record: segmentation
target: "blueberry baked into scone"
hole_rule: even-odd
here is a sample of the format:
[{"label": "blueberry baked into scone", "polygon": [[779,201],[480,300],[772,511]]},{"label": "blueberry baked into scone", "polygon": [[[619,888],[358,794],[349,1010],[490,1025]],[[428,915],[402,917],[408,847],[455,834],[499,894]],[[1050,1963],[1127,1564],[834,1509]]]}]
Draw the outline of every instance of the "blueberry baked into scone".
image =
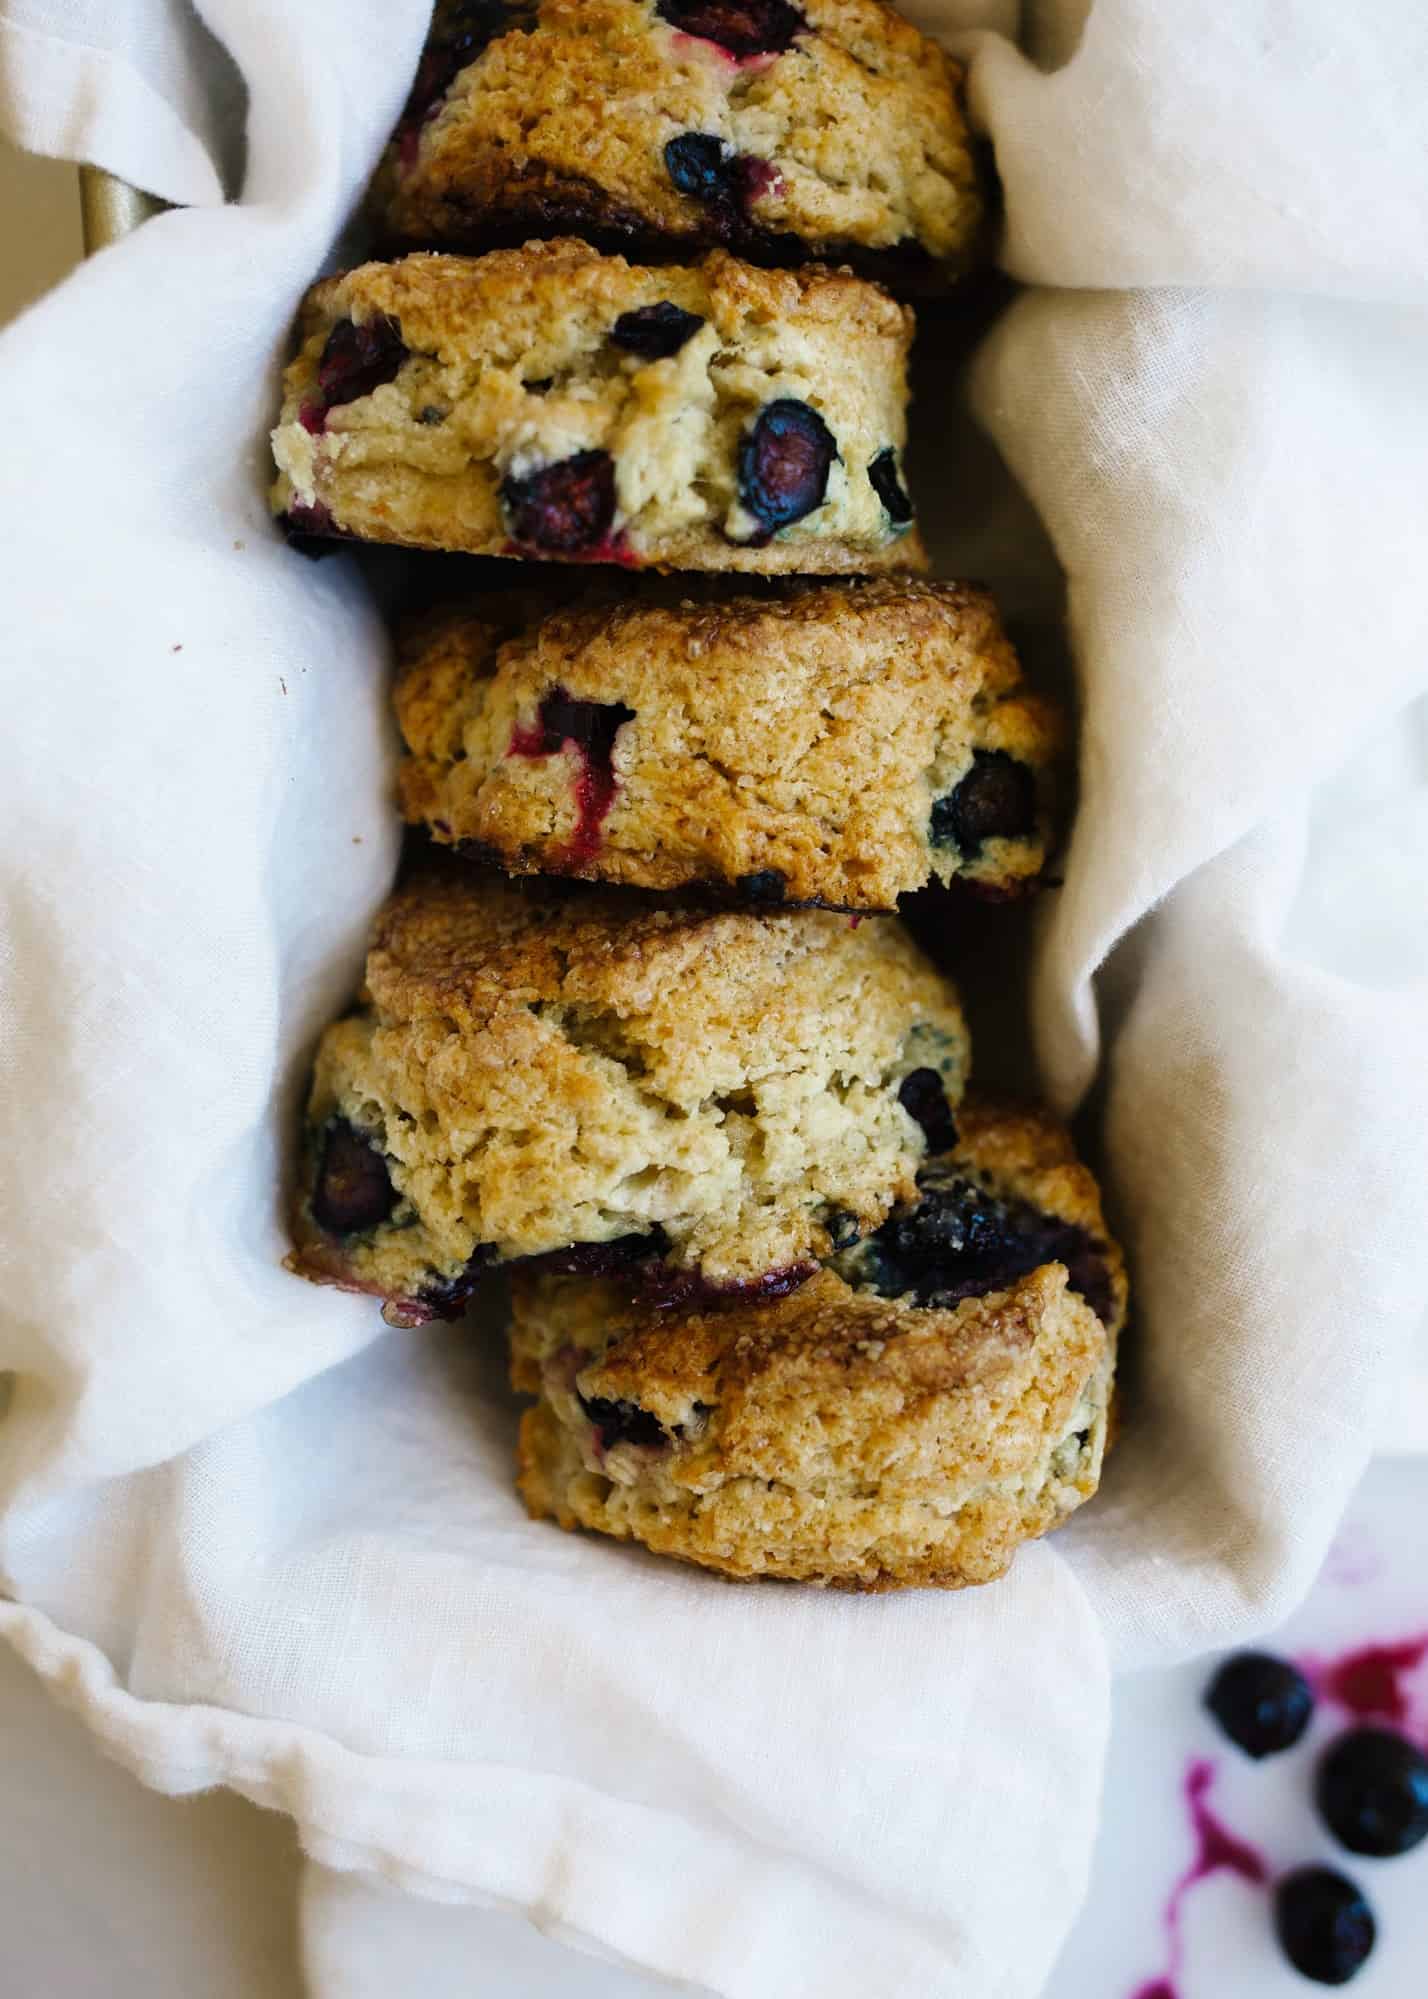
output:
[{"label": "blueberry baked into scone", "polygon": [[876,286],[828,269],[759,270],[717,251],[696,266],[641,267],[565,238],[470,259],[429,253],[357,268],[317,284],[307,296],[273,447],[279,471],[273,505],[292,530],[478,554],[697,570],[826,573],[921,569],[926,564],[902,474],[911,314]]},{"label": "blueberry baked into scone", "polygon": [[357,1003],[321,1036],[305,1112],[288,1266],[304,1278],[378,1298],[393,1326],[457,1319],[494,1270],[510,1272],[512,1381],[535,1400],[520,1426],[518,1483],[530,1514],[724,1573],[862,1590],[981,1584],[1095,1493],[1107,1440],[1127,1280],[1092,1177],[1045,1112],[966,1095],[970,1044],[957,993],[891,913],[903,895],[939,883],[1004,903],[1037,886],[1052,846],[1067,727],[1060,708],[1030,690],[987,593],[931,581],[905,473],[912,296],[940,292],[986,253],[988,196],[960,106],[961,69],[881,0],[437,0],[429,41],[367,208],[391,257],[323,279],[305,297],[274,441],[273,510],[289,534],[484,557],[503,585],[473,595],[472,565],[423,558],[465,594],[399,637],[400,810],[414,830],[403,881],[377,916]]},{"label": "blueberry baked into scone", "polygon": [[520,1271],[514,1278],[513,1385],[540,1399],[521,1422],[519,1487],[532,1515],[622,1538],[738,1578],[783,1577],[860,1590],[981,1584],[1004,1572],[1019,1544],[1054,1528],[1096,1491],[1106,1446],[1116,1345],[1127,1305],[1122,1256],[1107,1232],[1096,1185],[1061,1128],[1043,1113],[971,1098],[919,1174],[917,1192],[878,1228],[832,1257],[797,1291],[776,1300],[658,1312],[612,1285]]},{"label": "blueberry baked into scone", "polygon": [[720,246],[754,261],[791,265],[811,259],[850,264],[898,289],[927,290],[969,266],[983,246],[985,204],[976,157],[959,105],[961,70],[882,0],[543,0],[536,4],[441,0],[405,113],[378,176],[372,207],[379,233],[395,243],[469,249],[567,232],[641,256],[685,255]]},{"label": "blueberry baked into scone", "polygon": [[761,1295],[798,1286],[841,1243],[871,1232],[915,1193],[917,1169],[963,1093],[969,1046],[957,995],[897,925],[806,911],[767,916],[654,906],[628,892],[513,884],[452,865],[419,875],[391,900],[376,922],[361,1005],[322,1037],[310,1096],[292,1264],[302,1275],[381,1296],[395,1324],[458,1315],[492,1264],[534,1257],[580,1273],[614,1272],[651,1299]]},{"label": "blueberry baked into scone", "polygon": [[562,874],[662,891],[709,887],[761,907],[810,903],[851,910],[892,910],[900,894],[953,876],[986,896],[1008,897],[1036,884],[1050,845],[1055,764],[1065,736],[1057,707],[1028,691],[989,595],[967,586],[889,579],[792,587],[775,596],[653,602],[633,598],[543,613],[539,602],[495,595],[423,620],[406,636],[396,691],[397,715],[409,752],[399,774],[403,814],[443,843],[482,854],[510,872]]}]

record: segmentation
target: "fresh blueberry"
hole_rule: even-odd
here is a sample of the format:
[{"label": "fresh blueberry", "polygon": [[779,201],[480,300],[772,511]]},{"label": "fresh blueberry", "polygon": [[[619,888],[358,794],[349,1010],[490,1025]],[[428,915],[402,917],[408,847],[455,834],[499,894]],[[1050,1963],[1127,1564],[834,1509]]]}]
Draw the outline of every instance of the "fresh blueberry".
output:
[{"label": "fresh blueberry", "polygon": [[788,0],[657,0],[657,13],[674,28],[688,35],[712,41],[738,58],[785,52],[807,24],[801,11]]},{"label": "fresh blueberry", "polygon": [[666,300],[626,312],[616,320],[610,336],[616,346],[646,359],[666,358],[678,352],[706,322],[702,317]]},{"label": "fresh blueberry", "polygon": [[741,441],[738,458],[739,492],[744,505],[768,534],[804,518],[824,502],[831,466],[839,456],[834,436],[821,416],[807,404],[794,398],[780,398],[766,405]]},{"label": "fresh blueberry", "polygon": [[1376,1940],[1376,1923],[1367,1901],[1350,1880],[1333,1870],[1317,1866],[1298,1869],[1281,1879],[1275,1892],[1275,1925],[1280,1945],[1291,1963],[1304,1977],[1321,1984],[1335,1986],[1347,1984],[1367,1961]]},{"label": "fresh blueberry", "polygon": [[728,201],[737,197],[738,177],[734,170],[735,154],[717,135],[687,132],[668,140],[664,149],[666,167],[672,182],[678,191],[706,203]]},{"label": "fresh blueberry", "polygon": [[670,1441],[669,1434],[655,1416],[632,1401],[623,1399],[589,1398],[579,1396],[581,1407],[596,1430],[600,1450],[608,1450],[620,1444],[662,1447]]},{"label": "fresh blueberry", "polygon": [[1112,1302],[1109,1274],[1100,1244],[1083,1230],[1024,1202],[994,1195],[940,1156],[929,1161],[918,1174],[919,1200],[895,1213],[859,1248],[857,1277],[888,1297],[913,1296],[922,1306],[943,1308],[963,1298],[1002,1289],[1046,1263],[1059,1262],[1067,1266],[1070,1288],[1081,1295],[1103,1323],[1109,1320]]},{"label": "fresh blueberry", "polygon": [[1316,1803],[1331,1833],[1350,1851],[1372,1857],[1393,1857],[1409,1852],[1428,1837],[1428,1757],[1396,1731],[1376,1727],[1362,1727],[1343,1734],[1328,1749],[1319,1766],[1316,1783]]},{"label": "fresh blueberry", "polygon": [[575,554],[596,548],[608,538],[616,506],[614,467],[608,452],[589,449],[520,478],[507,477],[500,487],[514,540],[529,547],[558,554]]},{"label": "fresh blueberry", "polygon": [[933,846],[955,846],[966,859],[976,859],[987,839],[1024,837],[1036,830],[1037,794],[1035,775],[1027,766],[1003,751],[977,750],[970,769],[950,794],[935,801],[932,809],[930,835]]},{"label": "fresh blueberry", "polygon": [[899,527],[910,523],[914,516],[914,508],[900,477],[897,453],[890,445],[872,460],[868,469],[869,480],[891,521]]},{"label": "fresh blueberry", "polygon": [[736,878],[735,889],[740,898],[747,903],[762,905],[778,905],[784,901],[786,892],[786,878],[780,870],[768,869],[745,874]]},{"label": "fresh blueberry", "polygon": [[957,1132],[941,1075],[934,1068],[924,1067],[913,1071],[904,1078],[899,1089],[899,1102],[924,1131],[930,1152],[937,1153],[948,1151],[957,1144]]},{"label": "fresh blueberry", "polygon": [[400,1198],[391,1180],[385,1155],[369,1137],[344,1118],[334,1117],[324,1126],[310,1207],[313,1219],[324,1232],[341,1238],[369,1232],[389,1219]]},{"label": "fresh blueberry", "polygon": [[344,405],[367,395],[394,379],[409,355],[398,320],[383,313],[359,325],[351,319],[340,320],[332,327],[318,363],[318,385],[327,408]]},{"label": "fresh blueberry", "polygon": [[1227,1736],[1256,1761],[1291,1748],[1303,1735],[1313,1712],[1313,1695],[1305,1678],[1292,1663],[1264,1653],[1246,1650],[1225,1662],[1215,1674],[1204,1702]]}]

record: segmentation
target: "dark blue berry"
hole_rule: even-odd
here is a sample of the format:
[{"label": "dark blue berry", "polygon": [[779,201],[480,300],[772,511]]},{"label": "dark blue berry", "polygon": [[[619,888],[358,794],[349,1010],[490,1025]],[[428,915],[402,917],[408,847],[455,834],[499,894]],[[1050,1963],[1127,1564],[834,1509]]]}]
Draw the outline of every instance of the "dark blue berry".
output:
[{"label": "dark blue berry", "polygon": [[393,380],[408,356],[399,323],[392,315],[377,315],[360,325],[350,319],[337,321],[324,346],[318,365],[318,385],[327,408],[351,403]]},{"label": "dark blue berry", "polygon": [[739,492],[744,505],[766,532],[772,533],[805,517],[823,503],[832,466],[839,456],[834,436],[821,416],[807,404],[794,398],[780,398],[766,405],[741,441],[738,459]]},{"label": "dark blue berry", "polygon": [[965,859],[976,859],[986,839],[1024,837],[1034,831],[1037,817],[1037,790],[1034,772],[1006,752],[980,750],[974,753],[972,766],[950,795],[934,801],[931,817],[931,844],[956,847]]},{"label": "dark blue berry", "polygon": [[331,1236],[346,1237],[369,1232],[389,1219],[400,1198],[390,1178],[386,1157],[376,1144],[347,1120],[334,1116],[323,1129],[310,1208],[316,1225]]},{"label": "dark blue berry", "polygon": [[543,1272],[594,1277],[616,1277],[628,1275],[652,1258],[663,1254],[669,1245],[663,1231],[657,1228],[653,1232],[628,1234],[605,1242],[576,1244],[560,1249],[542,1253],[527,1260]]},{"label": "dark blue berry", "polygon": [[402,127],[419,127],[441,102],[457,75],[480,55],[492,39],[509,28],[529,25],[534,17],[534,5],[512,4],[512,0],[444,0],[438,7],[401,120]]},{"label": "dark blue berry", "polygon": [[681,192],[707,204],[736,199],[739,189],[736,156],[723,140],[715,135],[687,132],[668,140],[664,149],[666,167],[673,185]]},{"label": "dark blue berry", "polygon": [[579,1396],[581,1407],[596,1430],[599,1449],[606,1450],[625,1443],[643,1446],[663,1446],[671,1440],[669,1434],[655,1416],[632,1401],[622,1399],[588,1398]]},{"label": "dark blue berry", "polygon": [[516,747],[524,754],[549,755],[557,753],[568,741],[576,744],[593,764],[607,769],[611,764],[614,745],[621,726],[635,719],[636,711],[621,703],[600,703],[572,698],[563,687],[555,687],[543,700],[539,709],[539,743],[522,735]]},{"label": "dark blue berry", "polygon": [[294,551],[315,562],[339,551],[337,542],[345,537],[337,527],[329,510],[322,502],[305,503],[294,501],[278,519],[278,525]]},{"label": "dark blue berry", "polygon": [[1275,1924],[1280,1945],[1294,1968],[1311,1981],[1334,1986],[1347,1984],[1363,1966],[1374,1948],[1377,1927],[1370,1907],[1360,1891],[1345,1876],[1324,1867],[1304,1867],[1282,1878],[1275,1892]]},{"label": "dark blue berry", "polygon": [[1326,1825],[1340,1843],[1354,1853],[1375,1857],[1393,1857],[1409,1852],[1428,1837],[1428,1757],[1394,1730],[1364,1726],[1343,1734],[1330,1746],[1321,1761],[1316,1779],[1316,1802]]},{"label": "dark blue berry", "polygon": [[737,877],[735,885],[738,895],[745,901],[752,904],[775,905],[784,902],[786,890],[786,878],[781,871],[769,869],[745,874]]},{"label": "dark blue berry", "polygon": [[1230,1658],[1216,1673],[1205,1696],[1205,1705],[1229,1738],[1255,1760],[1285,1751],[1300,1740],[1313,1713],[1313,1695],[1305,1678],[1292,1663],[1261,1652],[1247,1651]]},{"label": "dark blue berry", "polygon": [[824,1222],[832,1251],[836,1253],[852,1247],[861,1239],[862,1229],[857,1217],[845,1210],[833,1209],[825,1217]]},{"label": "dark blue berry", "polygon": [[899,472],[897,454],[893,447],[886,447],[868,466],[869,481],[894,525],[903,526],[911,522],[914,516],[913,505],[902,483]]},{"label": "dark blue berry", "polygon": [[533,548],[560,554],[572,554],[595,549],[608,538],[616,507],[614,467],[608,452],[589,449],[520,478],[506,477],[500,488],[514,540]]},{"label": "dark blue berry", "polygon": [[930,1152],[938,1153],[950,1150],[957,1142],[956,1128],[946,1095],[943,1079],[936,1069],[924,1067],[913,1071],[904,1078],[899,1089],[899,1102],[924,1131]]},{"label": "dark blue berry", "polygon": [[786,51],[807,23],[801,11],[788,0],[657,0],[657,13],[672,26],[686,34],[713,42],[740,58]]},{"label": "dark blue berry", "polygon": [[446,1321],[457,1319],[463,1314],[481,1279],[499,1260],[499,1253],[493,1246],[483,1244],[476,1247],[462,1270],[451,1278],[434,1278],[424,1285],[418,1293],[418,1302],[428,1308],[433,1317]]},{"label": "dark blue berry", "polygon": [[1099,1244],[1084,1231],[1019,1200],[997,1196],[961,1172],[949,1160],[931,1159],[918,1175],[919,1200],[893,1214],[859,1251],[859,1276],[886,1297],[912,1296],[923,1307],[945,1308],[964,1298],[1002,1289],[1045,1264],[1058,1261],[1067,1267],[1069,1285],[1105,1323],[1113,1305],[1108,1270]]},{"label": "dark blue berry", "polygon": [[611,331],[611,339],[618,346],[645,359],[665,358],[678,352],[706,322],[701,316],[685,310],[671,301],[663,301],[621,314]]}]

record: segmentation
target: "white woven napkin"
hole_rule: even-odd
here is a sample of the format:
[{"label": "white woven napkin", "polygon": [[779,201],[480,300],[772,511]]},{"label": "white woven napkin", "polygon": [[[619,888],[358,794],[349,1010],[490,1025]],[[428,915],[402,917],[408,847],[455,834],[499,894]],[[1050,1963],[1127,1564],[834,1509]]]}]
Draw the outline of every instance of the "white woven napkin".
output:
[{"label": "white woven napkin", "polygon": [[[1068,1105],[1103,1063],[1110,1185],[1139,1280],[1138,1399],[1101,1501],[989,1592],[862,1601],[726,1584],[526,1523],[510,1489],[511,1422],[494,1341],[459,1332],[383,1337],[371,1307],[286,1278],[277,1187],[305,1053],[348,989],[394,854],[383,632],[347,558],[305,565],[265,522],[263,439],[288,322],[395,118],[424,24],[424,0],[208,0],[202,11],[249,96],[243,200],[215,205],[234,151],[198,82],[233,74],[157,0],[116,11],[93,0],[0,0],[0,114],[21,142],[82,150],[200,208],[153,222],[0,337],[6,725],[0,964],[0,1365],[17,1376],[0,1440],[0,1629],[145,1779],[168,1790],[225,1782],[295,1814],[310,1853],[436,1897],[491,1901],[608,1955],[737,1999],[918,1993],[1013,1999],[1036,1992],[1082,1890],[1104,1736],[1109,1663],[1164,1657],[1267,1624],[1307,1582],[1394,1391],[1428,1282],[1421,1214],[1428,1169],[1428,602],[1420,582],[1428,509],[1428,302],[1411,154],[1428,77],[1417,7],[1391,0],[1364,21],[1324,0],[1228,0],[1194,11],[1123,0],[1037,8],[1039,68],[994,34],[977,37],[974,96],[1008,178],[1011,256],[1024,278],[1142,290],[1028,294],[993,333],[974,370],[973,403],[1041,513],[1062,562],[1084,705],[1081,811],[1062,890],[1043,911],[1035,1010],[1047,1086]],[[1046,624],[1056,587],[987,453],[959,487],[951,437],[926,440],[952,466],[931,523],[947,563],[986,571],[1023,618]],[[931,25],[1005,13],[921,0]]]}]

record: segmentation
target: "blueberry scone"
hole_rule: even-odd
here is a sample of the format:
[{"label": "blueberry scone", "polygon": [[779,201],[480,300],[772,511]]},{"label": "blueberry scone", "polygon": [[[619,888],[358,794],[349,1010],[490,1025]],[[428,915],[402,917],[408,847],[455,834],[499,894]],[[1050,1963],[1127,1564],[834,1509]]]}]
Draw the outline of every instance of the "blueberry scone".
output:
[{"label": "blueberry scone", "polygon": [[539,0],[539,5],[442,0],[407,108],[373,190],[374,220],[388,240],[421,247],[486,248],[493,243],[568,232],[637,255],[670,256],[723,246],[755,261],[792,264],[811,258],[852,265],[898,288],[926,290],[972,263],[984,243],[984,203],[977,160],[960,105],[961,70],[882,0]]},{"label": "blueberry scone", "polygon": [[1128,1298],[1121,1254],[1107,1233],[1096,1186],[1061,1128],[1042,1113],[968,1100],[948,1148],[922,1166],[916,1198],[782,1299],[658,1312],[605,1283],[524,1272],[514,1278],[513,1383],[540,1400],[521,1422],[519,1486],[531,1514],[627,1539],[738,1578],[783,1577],[864,1590],[981,1584],[1003,1573],[1020,1543],[1054,1528],[1096,1491],[1106,1441],[1116,1345]]},{"label": "blueberry scone", "polygon": [[410,753],[399,774],[403,814],[443,843],[476,849],[512,873],[555,873],[667,891],[705,885],[761,906],[809,903],[851,910],[891,910],[900,894],[954,875],[989,896],[1007,897],[1036,883],[1051,835],[1053,772],[1063,735],[1058,709],[1028,691],[991,599],[977,588],[888,579],[710,602],[626,600],[550,613],[493,598],[423,621],[407,635],[396,692],[397,715]]},{"label": "blueberry scone", "polygon": [[307,296],[274,447],[279,472],[274,505],[293,530],[489,555],[723,571],[852,573],[925,566],[901,469],[911,315],[878,287],[823,268],[763,272],[716,251],[695,267],[642,268],[563,239],[471,259],[431,254],[364,266],[318,284]]},{"label": "blueberry scone", "polygon": [[614,1274],[649,1298],[764,1294],[799,1285],[838,1242],[869,1232],[915,1190],[916,1170],[962,1092],[968,1042],[956,994],[891,919],[860,923],[817,910],[756,916],[654,906],[628,893],[514,884],[448,863],[402,888],[377,919],[360,1006],[322,1037],[308,1109],[292,1264],[302,1275],[382,1296],[396,1324],[457,1314],[491,1264],[542,1256],[548,1267]]}]

